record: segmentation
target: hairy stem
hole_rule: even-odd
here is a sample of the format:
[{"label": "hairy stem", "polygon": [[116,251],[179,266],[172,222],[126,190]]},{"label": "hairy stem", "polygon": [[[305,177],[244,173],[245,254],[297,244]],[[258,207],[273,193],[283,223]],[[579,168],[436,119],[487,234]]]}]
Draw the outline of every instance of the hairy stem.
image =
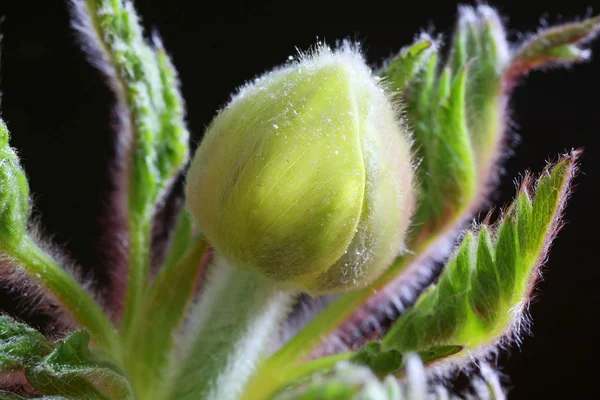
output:
[{"label": "hairy stem", "polygon": [[147,219],[139,218],[131,218],[129,225],[130,229],[129,256],[130,263],[124,314],[122,324],[122,333],[127,339],[134,328],[137,312],[142,306],[149,284],[150,255],[151,225]]},{"label": "hairy stem", "polygon": [[285,383],[291,381],[296,381],[309,376],[317,372],[323,373],[334,369],[335,365],[342,361],[347,361],[355,354],[350,352],[316,359],[297,366],[274,370],[272,375],[268,376],[263,375],[261,379],[253,379],[244,390],[242,400],[265,400],[270,399],[282,390],[286,388]]},{"label": "hairy stem", "polygon": [[25,240],[15,251],[13,255],[21,266],[26,270],[31,277],[39,282],[55,296],[66,307],[77,323],[91,332],[98,345],[118,359],[120,358],[120,348],[115,328],[95,301],[69,273],[62,268],[45,252],[30,240]]},{"label": "hairy stem", "polygon": [[175,345],[174,334],[184,320],[186,310],[192,301],[199,280],[203,273],[202,263],[208,243],[200,237],[195,239],[178,261],[168,268],[162,270],[153,282],[135,325],[135,331],[130,337],[127,350],[126,369],[139,397],[143,399],[153,399],[158,388],[165,387],[165,375],[169,369],[169,357]]},{"label": "hairy stem", "polygon": [[279,325],[287,315],[295,296],[295,292],[284,290],[244,270],[230,266],[223,258],[217,255],[215,262],[209,271],[205,288],[191,318],[192,327],[187,334],[181,352],[180,366],[167,398],[173,400],[217,399],[224,400],[236,399],[270,341],[277,337],[276,332]]}]

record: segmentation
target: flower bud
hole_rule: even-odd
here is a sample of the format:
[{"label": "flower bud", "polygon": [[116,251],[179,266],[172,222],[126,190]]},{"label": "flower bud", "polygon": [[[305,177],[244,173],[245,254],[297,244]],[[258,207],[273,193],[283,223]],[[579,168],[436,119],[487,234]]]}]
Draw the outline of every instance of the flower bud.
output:
[{"label": "flower bud", "polygon": [[413,175],[407,134],[398,122],[390,101],[359,53],[348,46],[335,52],[326,48],[263,76],[241,90],[213,121],[194,157],[187,177],[186,194],[190,211],[197,225],[212,245],[233,265],[253,270],[270,280],[313,293],[333,292],[366,285],[380,275],[403,248],[403,241],[413,207]]}]

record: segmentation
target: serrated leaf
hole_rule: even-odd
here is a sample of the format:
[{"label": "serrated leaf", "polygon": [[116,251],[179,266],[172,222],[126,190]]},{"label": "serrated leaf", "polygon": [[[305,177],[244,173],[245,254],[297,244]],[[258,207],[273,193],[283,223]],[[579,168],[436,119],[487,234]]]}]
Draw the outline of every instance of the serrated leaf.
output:
[{"label": "serrated leaf", "polygon": [[493,327],[498,317],[500,294],[500,284],[497,278],[496,269],[494,258],[495,249],[492,243],[488,229],[483,225],[478,234],[479,241],[477,248],[477,255],[475,269],[472,273],[469,299],[471,309],[488,330]]},{"label": "serrated leaf", "polygon": [[139,19],[130,1],[124,0],[73,0],[75,5],[73,18],[79,24],[78,29],[90,40],[89,44],[100,48],[94,54],[90,54],[91,62],[98,61],[92,58],[101,52],[105,63],[99,67],[111,70],[105,73],[113,78],[112,83],[118,95],[123,96],[120,106],[125,108],[132,122],[132,158],[130,162],[131,175],[129,196],[130,210],[134,217],[143,218],[146,212],[151,212],[155,202],[168,182],[185,163],[188,155],[188,133],[183,120],[183,101],[179,91],[176,71],[157,37],[152,44],[145,41]]},{"label": "serrated leaf", "polygon": [[86,332],[80,331],[72,334],[50,354],[43,360],[37,364],[28,366],[26,370],[26,376],[31,386],[43,394],[60,395],[77,398],[83,398],[91,400],[119,400],[134,399],[130,384],[113,362],[105,357],[92,353],[88,347],[91,338]]},{"label": "serrated leaf", "polygon": [[[477,181],[474,156],[467,126],[465,98],[468,70],[464,67],[457,75],[452,83],[448,82],[447,94],[446,94],[437,110],[438,123],[440,127],[437,150],[436,160],[436,169],[432,171],[439,180],[446,182],[437,184],[437,195],[442,197],[445,211],[449,208],[460,208],[459,204],[471,201],[475,194],[475,186]],[[442,75],[441,86],[444,75]]]},{"label": "serrated leaf", "polygon": [[[546,252],[555,235],[574,171],[578,152],[574,152],[543,172],[538,180],[532,209],[525,189],[521,189],[517,199],[508,209],[508,215],[490,233],[484,224],[476,234],[478,239],[476,253],[474,257],[470,237],[466,236],[461,249],[451,258],[438,284],[427,291],[412,308],[399,317],[382,342],[382,351],[397,350],[402,352],[426,349],[432,346],[463,345],[471,349],[496,342],[505,337],[513,326],[519,326],[514,320],[521,317],[518,312],[519,306],[528,301],[531,286],[537,278],[537,269],[546,256]],[[469,300],[453,310],[462,314],[449,319],[448,308],[440,304],[431,307],[432,299],[441,299],[445,302],[464,296]],[[454,321],[453,329],[442,330],[431,321]],[[530,220],[517,229],[515,221]],[[527,237],[526,242],[520,242],[518,235]],[[529,178],[524,183],[529,185]],[[456,272],[460,265],[461,272]]]},{"label": "serrated leaf", "polygon": [[507,73],[512,76],[522,74],[530,70],[557,63],[566,62],[575,62],[587,60],[590,55],[589,51],[581,48],[580,45],[586,41],[594,37],[600,30],[600,16],[596,16],[579,22],[575,22],[556,26],[541,30],[532,36],[516,50],[512,58],[510,66]]},{"label": "serrated leaf", "polygon": [[[28,382],[35,390],[45,394],[58,395],[58,397],[27,397],[43,399],[106,399],[132,399],[132,392],[127,381],[109,359],[101,355],[94,356],[88,348],[90,338],[89,334],[82,331],[72,334],[59,344],[52,343],[36,330],[24,324],[16,322],[10,318],[2,316],[0,320],[0,372],[14,370],[25,371],[25,376]],[[0,391],[0,399],[21,399],[22,397]]]},{"label": "serrated leaf", "polygon": [[135,321],[135,313],[142,305],[149,280],[149,273],[152,217],[157,203],[166,188],[187,161],[189,135],[184,122],[183,102],[179,90],[176,72],[158,39],[151,44],[144,39],[139,19],[131,2],[126,0],[74,0],[73,17],[92,50],[90,54],[91,61],[100,67],[110,79],[111,85],[118,97],[117,110],[129,120],[129,130],[120,141],[128,147],[122,151],[129,156],[122,179],[126,180],[128,206],[129,250],[129,267],[123,324],[125,337],[130,338]]},{"label": "serrated leaf", "polygon": [[379,74],[387,80],[389,84],[397,91],[401,92],[406,86],[419,72],[423,68],[424,64],[427,59],[426,55],[434,45],[433,41],[425,36],[416,41],[415,43],[400,51],[400,53],[389,61]]},{"label": "serrated leaf", "polygon": [[[447,77],[439,87],[438,56],[435,45],[423,53],[422,66],[401,90],[406,106],[404,115],[414,134],[414,155],[418,166],[417,170],[420,196],[417,210],[413,218],[413,229],[406,245],[410,251],[395,260],[379,279],[367,288],[339,295],[276,353],[264,363],[256,374],[258,382],[268,381],[269,371],[295,365],[305,358],[332,354],[331,343],[340,343],[351,348],[359,347],[367,338],[378,337],[385,331],[390,315],[403,311],[404,304],[413,302],[417,293],[408,286],[405,273],[427,277],[432,274],[427,267],[441,261],[446,254],[447,243],[482,204],[487,194],[497,180],[497,163],[507,152],[503,151],[506,122],[506,104],[516,76],[524,72],[515,70],[511,61],[512,55],[499,17],[492,8],[483,5],[476,7],[461,7],[457,26],[449,58],[445,65],[452,71],[451,76],[456,77],[461,71],[466,70],[465,116],[473,163],[466,162],[464,171],[475,170],[475,181],[448,178],[450,174],[444,168],[448,161],[450,171],[460,171],[449,156],[439,157],[440,128],[444,128],[437,117],[438,93],[445,93]],[[481,324],[480,320],[466,318],[465,312],[443,315],[439,314],[429,323],[440,335],[455,331],[452,324],[462,327]],[[519,233],[528,221],[526,211],[518,214],[522,221],[516,221],[519,244],[525,245],[529,238]],[[460,305],[453,305],[434,295],[429,302],[439,301],[438,306],[455,311]],[[469,276],[473,273],[472,264],[458,263]],[[411,326],[412,332],[424,332],[424,326]],[[510,287],[503,286],[504,300],[512,291]],[[457,304],[468,300],[464,295],[452,301]],[[525,202],[520,207],[532,207],[531,203]],[[508,271],[504,270],[497,275],[505,276]],[[459,183],[458,189],[448,182]],[[456,118],[455,110],[448,115]],[[460,194],[472,193],[460,199]],[[507,261],[500,257],[505,268]]]},{"label": "serrated leaf", "polygon": [[506,93],[502,89],[503,72],[509,60],[509,48],[505,32],[499,17],[493,9],[482,4],[476,10],[475,20],[467,12],[459,17],[470,19],[468,35],[476,37],[477,45],[468,47],[467,56],[470,77],[467,83],[466,97],[467,121],[468,127],[472,140],[473,151],[476,156],[476,161],[478,176],[478,186],[484,186],[492,180],[495,174],[493,170],[499,158],[501,141],[504,134]]},{"label": "serrated leaf", "polygon": [[[456,267],[447,269],[449,272],[443,277],[448,276],[452,283],[455,290],[458,291],[466,291],[468,288],[468,278],[472,272],[471,269],[472,261],[474,256],[475,244],[475,239],[472,232],[467,231],[463,238],[456,257]],[[452,259],[449,262],[450,265],[452,263]]]},{"label": "serrated leaf", "polygon": [[497,156],[493,155],[497,148],[503,131],[501,127],[504,105],[501,90],[502,72],[508,59],[508,47],[502,26],[495,11],[485,5],[476,8],[461,7],[450,55],[446,65],[438,75],[436,71],[436,57],[430,56],[429,68],[413,79],[405,92],[409,125],[414,128],[415,151],[422,160],[418,169],[422,184],[421,193],[422,200],[415,217],[415,224],[421,228],[415,234],[417,243],[427,237],[418,233],[430,233],[443,230],[475,207],[480,200],[476,188],[488,186],[493,177],[493,169]]},{"label": "serrated leaf", "polygon": [[508,215],[503,221],[498,231],[498,236],[496,244],[496,253],[495,268],[503,299],[507,300],[511,298],[513,293],[515,282],[515,272],[513,267],[518,257],[520,248],[518,239],[517,228],[515,221],[517,219],[512,215]]},{"label": "serrated leaf", "polygon": [[529,233],[532,229],[532,217],[533,207],[531,199],[527,191],[527,185],[523,185],[518,196],[517,203],[517,229],[520,251],[524,251],[530,246],[529,239]]},{"label": "serrated leaf", "polygon": [[50,353],[55,346],[39,332],[33,328],[23,323],[19,323],[8,317],[4,316],[0,316],[0,372],[23,369],[28,365],[37,363]]}]

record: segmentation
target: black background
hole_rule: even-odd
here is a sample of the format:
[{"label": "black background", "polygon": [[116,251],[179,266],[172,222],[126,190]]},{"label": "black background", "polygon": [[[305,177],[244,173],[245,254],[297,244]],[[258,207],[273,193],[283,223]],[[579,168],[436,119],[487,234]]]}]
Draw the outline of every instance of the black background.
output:
[{"label": "black background", "polygon": [[[600,387],[596,360],[600,303],[597,288],[600,276],[597,257],[598,202],[600,179],[600,148],[596,137],[600,134],[600,40],[591,46],[596,53],[594,61],[571,68],[532,73],[516,90],[510,105],[512,131],[521,138],[505,165],[504,180],[493,196],[494,203],[505,204],[514,195],[514,179],[525,170],[541,171],[547,159],[569,149],[583,147],[584,153],[576,191],[568,206],[565,227],[557,238],[531,311],[534,322],[532,336],[525,338],[522,346],[502,353],[500,364],[503,372],[510,377],[510,398],[584,398],[600,396]],[[96,242],[97,221],[107,183],[106,158],[110,148],[110,94],[95,70],[88,65],[69,26],[66,0],[5,0],[0,3],[0,15],[5,15],[1,74],[2,114],[12,133],[12,143],[19,151],[35,197],[36,212],[46,232],[53,234],[55,242],[66,247],[83,268],[94,269],[101,280]],[[232,90],[263,71],[281,63],[298,48],[307,49],[319,39],[330,43],[346,38],[361,40],[369,61],[375,64],[410,42],[420,29],[434,26],[438,32],[451,33],[457,5],[450,1],[374,2],[309,4],[305,2],[210,2],[210,6],[187,0],[136,1],[147,29],[157,28],[179,71],[187,104],[189,125],[196,143],[217,109],[227,101]],[[510,40],[520,41],[519,33],[535,30],[543,19],[554,23],[588,15],[594,2],[570,0],[554,6],[544,0],[528,1],[492,3],[506,19]],[[13,309],[6,299],[0,308]]]}]

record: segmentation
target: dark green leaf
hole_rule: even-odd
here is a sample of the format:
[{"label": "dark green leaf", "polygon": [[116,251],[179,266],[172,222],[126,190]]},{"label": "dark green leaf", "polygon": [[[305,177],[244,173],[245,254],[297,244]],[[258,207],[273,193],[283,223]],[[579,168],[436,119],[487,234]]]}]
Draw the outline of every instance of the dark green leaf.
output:
[{"label": "dark green leaf", "polygon": [[48,356],[38,364],[29,366],[26,371],[26,376],[31,385],[41,393],[53,395],[62,395],[79,399],[100,400],[122,400],[133,399],[133,393],[129,383],[113,362],[106,358],[92,352],[88,347],[90,338],[88,334],[82,331],[72,334]]},{"label": "dark green leaf", "polygon": [[424,363],[429,363],[438,360],[443,359],[449,356],[459,353],[463,348],[462,346],[448,345],[446,346],[438,346],[418,353]]},{"label": "dark green leaf", "polygon": [[361,349],[350,361],[359,364],[368,366],[376,375],[382,377],[394,373],[400,369],[402,365],[403,359],[402,355],[398,352],[394,350],[385,352],[382,352],[378,343],[373,342],[368,344]]},{"label": "dark green leaf", "polygon": [[32,397],[24,397],[14,394],[2,391],[0,391],[0,400],[82,400],[80,399],[70,398],[59,396],[54,396]]},{"label": "dark green leaf", "polygon": [[6,371],[23,369],[29,365],[37,363],[46,356],[53,350],[54,345],[39,332],[25,324],[19,323],[8,317],[4,316],[0,316],[0,372]]}]

